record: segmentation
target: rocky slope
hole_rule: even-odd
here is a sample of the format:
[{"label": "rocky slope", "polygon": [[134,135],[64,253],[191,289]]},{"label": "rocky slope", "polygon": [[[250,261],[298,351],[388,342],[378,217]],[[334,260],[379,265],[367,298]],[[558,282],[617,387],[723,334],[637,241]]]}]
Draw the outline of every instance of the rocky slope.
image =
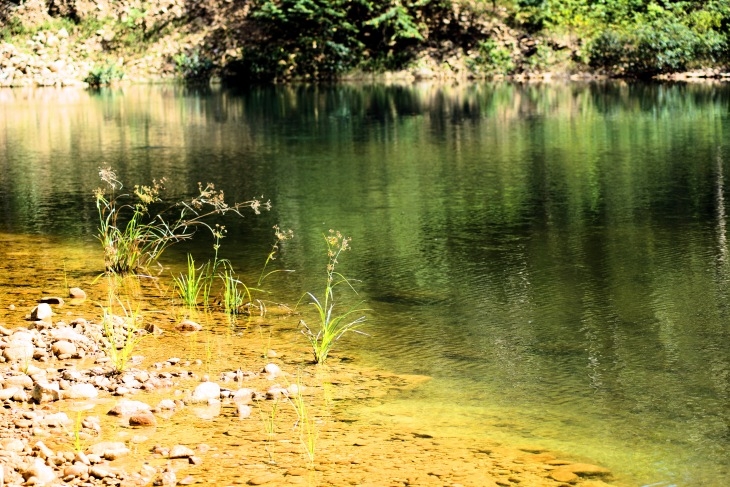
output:
[{"label": "rocky slope", "polygon": [[[4,39],[0,44],[0,86],[61,86],[108,83],[124,79],[135,82],[168,80],[176,78],[201,79],[219,76],[230,62],[241,58],[245,43],[257,35],[249,21],[249,3],[229,0],[208,0],[204,2],[191,2],[183,0],[28,0],[20,5],[4,0],[2,15]],[[574,51],[570,40],[556,42],[537,38],[509,27],[499,10],[477,10],[455,3],[441,21],[443,29],[437,41],[428,42],[406,69],[387,76],[407,79],[440,78],[454,79],[489,76],[495,74],[484,68],[485,57],[491,57],[504,64],[503,68],[517,67],[521,77],[530,76],[539,71],[538,64],[549,61],[543,58],[548,54],[553,65],[564,70]],[[492,39],[487,50],[479,43],[480,39]],[[367,73],[353,73],[349,76],[371,76]]]}]

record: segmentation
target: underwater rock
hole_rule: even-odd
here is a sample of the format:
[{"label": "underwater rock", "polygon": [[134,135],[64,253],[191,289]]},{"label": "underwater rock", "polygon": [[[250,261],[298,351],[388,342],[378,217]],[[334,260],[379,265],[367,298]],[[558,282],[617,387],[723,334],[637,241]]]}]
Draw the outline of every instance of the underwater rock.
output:
[{"label": "underwater rock", "polygon": [[234,392],[232,398],[234,402],[243,404],[247,404],[251,402],[254,394],[254,390],[247,388],[241,388]]},{"label": "underwater rock", "polygon": [[272,379],[281,375],[282,375],[282,373],[281,368],[277,365],[273,363],[269,363],[263,368],[262,372],[263,372],[267,374],[269,379]]},{"label": "underwater rock", "polygon": [[252,478],[247,482],[250,485],[262,485],[270,483],[282,479],[279,475],[272,473],[266,473],[259,475]]},{"label": "underwater rock", "polygon": [[129,416],[129,425],[132,426],[149,427],[153,427],[157,425],[156,418],[151,412],[147,411],[142,411]]},{"label": "underwater rock", "polygon": [[151,407],[147,404],[143,402],[139,401],[129,400],[123,399],[118,402],[116,406],[110,410],[107,414],[109,415],[122,416],[129,416],[136,413],[143,411],[150,411]]},{"label": "underwater rock", "polygon": [[606,468],[595,465],[583,463],[577,463],[575,464],[570,464],[563,467],[562,468],[582,477],[605,476],[610,476],[611,472]]},{"label": "underwater rock", "polygon": [[176,331],[187,332],[194,332],[201,331],[203,327],[199,324],[191,320],[186,319],[180,322],[176,327]]},{"label": "underwater rock", "polygon": [[77,287],[74,287],[69,289],[69,297],[73,299],[81,300],[86,299],[87,295],[86,292],[81,289]]},{"label": "underwater rock", "polygon": [[106,442],[102,442],[91,446],[88,451],[89,454],[94,455],[107,459],[115,459],[126,455],[130,453],[130,449],[126,447],[125,442],[117,442],[110,441]]},{"label": "underwater rock", "polygon": [[76,383],[71,385],[68,389],[64,391],[64,397],[71,399],[92,399],[98,397],[99,392],[93,384],[83,383]]},{"label": "underwater rock", "polygon": [[558,482],[568,483],[572,483],[576,482],[579,478],[576,474],[564,468],[560,468],[550,472],[549,477]]},{"label": "underwater rock", "polygon": [[179,444],[172,447],[169,452],[169,458],[174,459],[185,458],[193,457],[195,453],[191,448]]},{"label": "underwater rock", "polygon": [[236,404],[237,406],[238,419],[244,419],[250,417],[250,416],[252,412],[252,408],[248,405],[240,402]]},{"label": "underwater rock", "polygon": [[191,397],[191,401],[195,403],[208,402],[209,399],[219,399],[221,394],[221,388],[217,383],[213,382],[203,382],[196,387]]},{"label": "underwater rock", "polygon": [[274,400],[278,399],[282,397],[288,397],[289,391],[277,384],[268,389],[266,393],[266,400]]}]

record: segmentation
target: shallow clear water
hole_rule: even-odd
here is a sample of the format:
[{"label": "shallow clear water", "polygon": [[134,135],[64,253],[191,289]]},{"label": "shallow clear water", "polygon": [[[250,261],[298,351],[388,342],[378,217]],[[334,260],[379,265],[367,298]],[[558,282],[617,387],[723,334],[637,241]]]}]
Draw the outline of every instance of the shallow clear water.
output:
[{"label": "shallow clear water", "polygon": [[[304,291],[321,289],[325,262],[323,233],[333,227],[353,237],[352,248],[340,261],[343,274],[360,280],[356,287],[369,308],[368,338],[352,336],[342,343],[342,353],[399,372],[431,375],[433,381],[363,413],[409,424],[436,435],[494,438],[517,444],[537,445],[610,467],[624,484],[725,485],[730,475],[730,332],[728,328],[729,263],[726,222],[730,89],[719,85],[502,85],[388,87],[384,86],[280,87],[239,91],[150,86],[91,92],[61,90],[0,90],[0,233],[45,234],[93,250],[96,221],[92,192],[99,184],[97,168],[108,163],[131,185],[166,176],[171,199],[191,195],[198,181],[213,181],[236,201],[262,195],[273,202],[273,211],[241,220],[227,219],[221,254],[255,281],[272,242],[274,223],[295,230],[296,238],[282,246],[276,265],[297,270],[292,274],[276,274],[266,282],[275,299],[294,303]],[[189,249],[201,260],[211,256],[212,241],[203,238],[166,255],[165,264],[180,265]],[[87,266],[66,270],[72,277],[96,275],[101,256],[90,256]],[[42,259],[32,280],[56,279],[43,275]]]}]

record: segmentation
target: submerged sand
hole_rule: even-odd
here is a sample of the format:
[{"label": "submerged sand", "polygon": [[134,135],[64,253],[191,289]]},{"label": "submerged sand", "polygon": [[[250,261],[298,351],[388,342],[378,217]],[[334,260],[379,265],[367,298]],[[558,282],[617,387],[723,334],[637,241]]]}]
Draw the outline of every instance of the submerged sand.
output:
[{"label": "submerged sand", "polygon": [[[367,412],[369,407],[387,405],[387,401],[428,381],[429,377],[400,375],[365,367],[355,355],[335,351],[326,365],[313,365],[307,342],[297,328],[298,316],[285,306],[270,305],[265,313],[252,316],[239,315],[234,322],[220,311],[205,313],[178,306],[165,287],[150,281],[125,291],[153,332],[134,349],[139,359],[129,363],[128,375],[171,378],[160,387],[131,387],[119,394],[100,388],[99,397],[87,400],[58,399],[41,402],[5,399],[0,432],[3,444],[17,437],[30,446],[12,458],[0,455],[7,482],[19,462],[40,458],[56,472],[54,481],[42,485],[178,485],[437,486],[606,486],[612,481],[611,472],[599,466],[579,462],[532,445],[510,446],[469,434],[442,437]],[[41,296],[64,294],[71,285],[85,288],[87,300],[53,306],[54,314],[43,326],[61,326],[79,319],[97,323],[109,290],[106,283],[87,272],[67,272],[52,255],[59,251],[50,242],[38,241],[30,248],[4,236],[2,255],[4,259],[0,324],[8,332],[36,327],[29,314]],[[122,442],[130,451],[116,458],[98,460],[114,476],[65,475],[68,467],[77,464],[80,452],[90,452],[100,442]],[[54,356],[32,364],[53,376],[60,370],[99,371],[108,364],[102,353],[78,359]],[[111,416],[107,413],[123,399],[149,403],[155,417],[152,425],[132,426],[128,417]],[[75,426],[37,428],[26,420],[29,412],[39,417],[60,411],[80,420],[99,418],[96,430]],[[200,403],[191,400],[193,392],[202,381],[218,383],[223,391],[219,399]],[[255,391],[245,410],[232,396],[241,388]],[[0,364],[3,377],[21,374],[24,368],[10,361]],[[176,327],[186,318],[201,323],[201,331],[183,332]],[[177,446],[187,447],[194,453],[172,459],[170,451]],[[271,389],[290,389],[294,384],[301,394],[267,394]],[[263,372],[268,363],[277,365],[282,373],[274,375]],[[155,407],[164,400],[175,403],[173,410]],[[41,440],[51,453],[32,446]],[[26,474],[23,481],[35,481]]]}]

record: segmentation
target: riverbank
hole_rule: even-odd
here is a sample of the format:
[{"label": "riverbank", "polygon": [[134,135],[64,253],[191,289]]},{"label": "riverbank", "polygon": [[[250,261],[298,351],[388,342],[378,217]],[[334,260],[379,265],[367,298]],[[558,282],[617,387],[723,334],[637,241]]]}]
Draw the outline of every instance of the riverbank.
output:
[{"label": "riverbank", "polygon": [[[36,238],[34,251],[22,238],[3,236],[4,276],[16,286],[3,288],[0,315],[2,388],[0,392],[3,401],[0,434],[5,485],[363,485],[559,486],[567,484],[588,487],[609,486],[610,471],[550,452],[537,445],[503,445],[484,437],[444,437],[427,430],[383,420],[371,421],[367,409],[420,386],[428,377],[398,375],[362,366],[356,354],[335,353],[326,367],[313,366],[307,342],[296,328],[298,317],[285,307],[270,307],[267,316],[241,316],[233,327],[222,313],[194,313],[174,305],[149,281],[118,291],[124,302],[134,302],[140,317],[140,339],[123,370],[115,371],[100,313],[109,296],[105,280],[79,277],[72,263],[60,266],[52,244]],[[73,298],[53,292],[64,289],[81,284],[87,297],[75,289]],[[131,324],[117,306],[117,325]],[[27,274],[37,275],[37,281],[27,282]],[[194,319],[203,327],[199,329],[189,323]]]},{"label": "riverbank", "polygon": [[[107,2],[100,0],[80,0],[50,3],[40,0],[5,5],[0,16],[0,86],[100,86],[119,82],[144,83],[180,80],[206,83],[210,80],[230,79],[237,83],[326,79],[367,79],[436,80],[454,82],[481,79],[539,80],[548,79],[603,79],[610,76],[675,79],[728,79],[728,73],[722,62],[723,56],[716,53],[704,60],[674,60],[673,66],[653,66],[653,60],[626,58],[610,52],[589,52],[589,46],[573,25],[535,31],[519,12],[493,2],[491,7],[471,2],[455,2],[410,12],[403,20],[411,19],[420,30],[395,34],[377,44],[383,53],[368,47],[360,40],[350,40],[362,50],[357,63],[350,54],[339,59],[334,52],[309,52],[295,40],[276,48],[287,55],[280,59],[266,50],[265,32],[269,27],[251,4],[218,0],[190,4],[179,0]],[[333,67],[325,69],[312,64],[311,57]],[[647,64],[646,71],[632,73],[631,66]],[[341,46],[346,52],[353,48],[347,41]],[[585,29],[595,35],[596,26]]]}]

